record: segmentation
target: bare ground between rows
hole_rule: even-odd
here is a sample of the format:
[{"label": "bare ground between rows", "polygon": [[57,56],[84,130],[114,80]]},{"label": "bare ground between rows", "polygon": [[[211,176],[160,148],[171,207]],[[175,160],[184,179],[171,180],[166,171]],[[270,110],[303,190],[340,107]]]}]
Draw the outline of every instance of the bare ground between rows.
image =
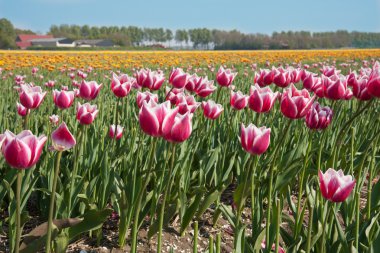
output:
[{"label": "bare ground between rows", "polygon": [[[97,239],[86,234],[71,243],[68,248],[67,252],[71,253],[80,252],[84,249],[85,252],[114,253],[130,252],[130,240],[127,240],[126,246],[121,250],[118,246],[118,219],[110,217],[103,225],[103,238],[98,246]],[[208,248],[209,238],[211,234],[215,239],[217,233],[221,231],[221,244],[222,252],[232,252],[233,248],[233,229],[224,216],[220,216],[217,224],[212,224],[213,209],[209,208],[199,221],[198,252],[203,252]],[[179,253],[192,252],[193,248],[193,239],[194,231],[192,225],[189,226],[184,236],[180,236],[180,223],[177,215],[171,222],[169,227],[164,228],[162,242],[162,248],[163,252],[170,252],[170,248]],[[157,242],[157,235],[148,240],[148,224],[144,223],[138,234],[138,252],[156,252]],[[28,210],[30,214],[30,220],[24,226],[23,234],[26,234],[39,225],[46,221],[41,218],[38,211],[32,205],[28,205]],[[0,235],[0,252],[9,252],[9,241],[7,236],[8,226],[4,222],[7,217],[7,211],[0,213],[0,218],[3,222],[2,231]],[[247,224],[246,234],[251,235],[251,213],[248,203],[242,214],[243,222]],[[221,201],[226,204],[231,204],[232,194],[237,185],[233,184],[222,194]],[[367,195],[366,182],[362,189],[361,198],[361,208],[365,208]],[[291,214],[288,206],[284,206],[283,213]],[[305,212],[304,222],[307,226],[308,218],[308,211]],[[282,223],[281,226],[288,230],[288,223]],[[294,191],[293,200],[297,201],[296,191]],[[377,182],[378,178],[376,178],[373,183]],[[267,207],[263,206],[264,210]],[[262,224],[263,228],[266,225]]]}]

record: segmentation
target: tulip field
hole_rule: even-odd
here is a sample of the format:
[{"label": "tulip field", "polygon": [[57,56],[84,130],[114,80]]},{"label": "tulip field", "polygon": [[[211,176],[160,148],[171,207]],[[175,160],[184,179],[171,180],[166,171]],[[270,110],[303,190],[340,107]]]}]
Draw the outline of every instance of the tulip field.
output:
[{"label": "tulip field", "polygon": [[[111,252],[112,248],[125,252],[339,252],[380,252],[380,50],[348,50],[276,51],[96,52],[52,52],[0,51],[0,252],[80,252],[79,241],[86,240],[90,245],[86,252]],[[168,234],[189,240],[179,245],[166,239]],[[103,247],[109,251],[95,251]]]}]

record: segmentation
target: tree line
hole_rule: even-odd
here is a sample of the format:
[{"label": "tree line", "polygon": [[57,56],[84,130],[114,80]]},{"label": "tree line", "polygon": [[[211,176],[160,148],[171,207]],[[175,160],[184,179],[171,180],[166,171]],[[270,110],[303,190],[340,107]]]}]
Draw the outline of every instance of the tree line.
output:
[{"label": "tree line", "polygon": [[[216,29],[199,28],[193,29],[178,29],[173,32],[171,29],[157,28],[143,28],[135,26],[100,26],[102,27],[83,25],[84,26],[63,24],[61,25],[52,25],[48,33],[56,37],[63,37],[75,40],[82,39],[110,39],[116,44],[122,46],[139,46],[146,43],[155,44],[169,43],[175,40],[181,47],[191,45],[195,49],[207,49],[232,50],[255,49],[297,49],[342,48],[346,47],[361,48],[380,48],[380,33],[374,33],[339,30],[334,32],[318,32],[313,33],[306,31],[299,31],[295,32],[291,31],[275,32],[270,35],[257,33],[255,34],[248,34],[235,30],[228,31]],[[22,30],[14,28],[11,22],[6,19],[0,19],[0,48],[15,48],[15,38],[17,34],[24,33],[34,33],[29,30]]]}]

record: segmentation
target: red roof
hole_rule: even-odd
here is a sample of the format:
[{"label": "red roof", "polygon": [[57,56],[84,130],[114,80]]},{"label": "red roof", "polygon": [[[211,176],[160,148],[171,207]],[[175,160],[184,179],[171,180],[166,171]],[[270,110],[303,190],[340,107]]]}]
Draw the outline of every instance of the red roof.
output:
[{"label": "red roof", "polygon": [[19,36],[18,34],[16,41],[17,41],[16,44],[19,48],[24,49],[32,45],[30,41],[34,39],[42,39],[55,38],[51,35],[38,35],[24,34],[20,34]]}]

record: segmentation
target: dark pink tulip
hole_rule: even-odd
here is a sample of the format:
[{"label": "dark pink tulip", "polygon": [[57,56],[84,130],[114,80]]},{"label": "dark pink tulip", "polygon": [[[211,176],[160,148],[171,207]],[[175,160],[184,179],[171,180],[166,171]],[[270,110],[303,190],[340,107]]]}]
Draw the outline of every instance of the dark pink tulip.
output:
[{"label": "dark pink tulip", "polygon": [[154,101],[150,100],[149,102],[144,101],[139,113],[139,121],[141,129],[147,134],[154,137],[158,137],[162,136],[162,125],[164,120],[167,116],[169,112],[175,111],[174,118],[178,111],[178,107],[172,110],[170,108],[170,102],[168,101],[157,105]]},{"label": "dark pink tulip", "polygon": [[20,134],[16,135],[7,130],[4,134],[0,134],[0,143],[1,151],[7,163],[12,167],[19,169],[26,169],[31,167],[36,164],[40,157],[43,147],[47,140],[47,136],[42,135],[39,137],[34,136],[31,131],[27,130],[22,131]]},{"label": "dark pink tulip", "polygon": [[182,115],[178,113],[177,114],[175,110],[171,110],[168,114],[162,124],[162,134],[164,139],[170,142],[175,142],[177,143],[182,142],[186,140],[190,137],[192,130],[192,124],[191,120],[193,115],[189,112],[188,112],[183,115]]},{"label": "dark pink tulip", "polygon": [[250,95],[248,99],[249,108],[254,111],[258,113],[264,113],[270,111],[273,106],[279,95],[278,92],[273,93],[273,91],[268,87],[260,88],[259,84],[255,84],[255,88],[251,86],[250,93]]},{"label": "dark pink tulip", "polygon": [[59,119],[60,118],[56,115],[54,114],[50,116],[49,117],[50,122],[54,125],[58,125]]},{"label": "dark pink tulip", "polygon": [[231,107],[237,110],[241,110],[245,108],[247,106],[248,102],[248,96],[239,91],[237,92],[230,91],[230,103]]},{"label": "dark pink tulip", "polygon": [[221,65],[218,71],[216,76],[216,80],[220,86],[221,86],[225,87],[230,86],[237,74],[236,72],[232,72],[232,70],[230,69],[224,69]]},{"label": "dark pink tulip", "polygon": [[181,96],[177,102],[176,104],[178,108],[178,112],[183,115],[187,113],[187,112],[194,113],[197,108],[199,107],[200,103],[195,100],[194,96],[186,95],[188,96]]},{"label": "dark pink tulip", "polygon": [[191,75],[188,79],[188,81],[185,86],[185,89],[191,92],[195,92],[198,88],[201,78],[202,77],[198,77],[195,73],[194,75]]},{"label": "dark pink tulip", "polygon": [[261,87],[263,87],[269,85],[273,83],[274,77],[275,72],[273,68],[272,70],[266,69],[260,69],[260,70],[259,74],[256,74],[254,79],[254,83],[256,83]]},{"label": "dark pink tulip", "polygon": [[52,142],[53,144],[52,149],[58,151],[64,151],[72,148],[76,144],[76,140],[67,127],[66,123],[62,122],[60,126],[55,130],[52,133]]},{"label": "dark pink tulip", "polygon": [[346,99],[349,94],[350,91],[347,87],[347,80],[344,76],[340,75],[333,75],[329,77],[325,76],[322,76],[322,81],[324,88],[324,92],[326,93],[323,95],[327,98],[334,100]]},{"label": "dark pink tulip", "polygon": [[26,76],[18,75],[16,75],[15,80],[16,84],[19,85],[26,83],[24,81],[24,80]]},{"label": "dark pink tulip", "polygon": [[328,107],[324,107],[320,106],[318,102],[315,102],[308,112],[305,118],[305,121],[308,128],[312,129],[321,130],[327,128],[328,126],[331,122],[333,115],[333,114],[332,110]]},{"label": "dark pink tulip", "polygon": [[281,106],[280,104],[281,112],[287,117],[293,119],[303,118],[307,113],[312,105],[313,102],[315,98],[315,96],[314,95],[311,99],[309,92],[305,89],[301,90],[297,90],[297,89],[292,83],[290,87],[282,94],[281,101]]},{"label": "dark pink tulip", "polygon": [[372,97],[368,90],[368,77],[366,76],[359,76],[358,78],[354,77],[354,79],[351,79],[350,82],[353,89],[353,94],[357,99],[365,101],[366,100],[370,100]]},{"label": "dark pink tulip", "polygon": [[102,86],[102,84],[98,85],[96,81],[92,81],[86,82],[88,81],[83,80],[80,86],[79,91],[80,93],[80,97],[86,100],[91,100],[95,99],[98,95]]},{"label": "dark pink tulip", "polygon": [[372,71],[369,77],[367,86],[368,90],[368,93],[375,97],[380,98],[380,66],[379,62],[376,62],[373,67]]},{"label": "dark pink tulip", "polygon": [[70,79],[74,79],[75,77],[75,73],[70,73],[69,75]]},{"label": "dark pink tulip", "polygon": [[168,100],[170,101],[172,105],[177,105],[179,101],[180,101],[183,96],[185,96],[184,91],[184,89],[178,89],[174,88],[170,89],[167,87],[166,94],[166,100]]},{"label": "dark pink tulip", "polygon": [[246,128],[243,123],[241,126],[241,144],[244,150],[251,154],[260,155],[264,153],[268,148],[270,143],[270,137],[271,129],[269,128],[264,127],[258,128],[254,125],[250,123]]},{"label": "dark pink tulip", "polygon": [[74,101],[75,95],[74,91],[67,91],[61,90],[63,91],[54,90],[53,93],[53,100],[56,106],[60,108],[60,109],[64,109],[68,108],[72,105]]},{"label": "dark pink tulip", "polygon": [[39,70],[37,67],[33,67],[32,70],[32,74],[36,74]]},{"label": "dark pink tulip", "polygon": [[76,117],[80,124],[84,125],[88,125],[92,123],[96,117],[98,113],[97,106],[95,105],[91,105],[88,103],[86,103],[82,105],[78,102],[77,109],[77,113]]},{"label": "dark pink tulip", "polygon": [[196,88],[195,93],[199,96],[204,98],[208,96],[216,90],[216,87],[213,85],[214,81],[212,80],[209,81],[207,75],[205,78],[201,77],[197,85],[197,90]]},{"label": "dark pink tulip", "polygon": [[22,117],[26,116],[28,113],[28,109],[26,108],[21,104],[17,102],[17,111],[18,115],[20,115]]},{"label": "dark pink tulip", "polygon": [[309,72],[307,73],[306,73],[304,78],[303,81],[303,87],[310,91],[313,90],[316,85],[320,82],[322,81],[320,79],[316,74]]},{"label": "dark pink tulip", "polygon": [[274,71],[274,75],[273,82],[276,86],[284,88],[288,86],[291,83],[292,79],[290,72],[281,68],[276,69],[275,67]]},{"label": "dark pink tulip", "polygon": [[330,168],[324,173],[319,169],[319,175],[320,187],[321,193],[324,198],[333,202],[342,202],[346,200],[350,194],[354,187],[356,182],[351,175],[345,176],[342,170],[337,171],[331,168]]},{"label": "dark pink tulip", "polygon": [[114,72],[112,76],[111,89],[112,91],[115,95],[116,96],[120,98],[127,96],[129,94],[133,84],[136,80],[134,78],[130,78],[128,75],[124,74],[117,76]]},{"label": "dark pink tulip", "polygon": [[211,100],[206,101],[208,102],[203,101],[202,103],[202,107],[204,114],[205,117],[210,119],[213,120],[219,117],[223,110],[224,110],[222,105],[221,104],[217,104],[213,101]]},{"label": "dark pink tulip", "polygon": [[[266,241],[264,238],[261,243],[261,248],[264,252],[266,248]],[[286,253],[286,252],[284,248],[279,246],[278,253]],[[271,249],[271,251],[275,251],[275,243],[273,243]]]},{"label": "dark pink tulip", "polygon": [[119,125],[115,126],[114,124],[110,126],[109,135],[111,139],[116,138],[116,140],[122,139],[121,138],[123,134],[123,129],[125,129],[121,126]]},{"label": "dark pink tulip", "polygon": [[158,98],[157,94],[150,93],[149,91],[141,92],[138,91],[137,93],[136,100],[138,107],[141,108],[143,104],[143,101],[149,102],[151,100],[155,102],[156,103],[158,103]]},{"label": "dark pink tulip", "polygon": [[190,75],[186,73],[180,68],[174,68],[176,69],[172,69],[172,70],[169,77],[169,83],[171,83],[175,88],[180,89],[184,88],[186,84],[187,84],[190,77]]},{"label": "dark pink tulip", "polygon": [[321,71],[324,76],[330,77],[335,75],[339,75],[341,71],[340,70],[336,70],[336,68],[334,67],[327,66],[323,66],[323,69],[322,67]]},{"label": "dark pink tulip", "polygon": [[302,72],[301,69],[297,68],[299,69],[294,68],[296,69],[292,69],[290,73],[291,75],[291,82],[293,83],[297,83],[301,81]]},{"label": "dark pink tulip", "polygon": [[135,73],[137,84],[142,87],[147,88],[151,90],[159,90],[164,82],[165,78],[163,74],[156,71],[152,71],[149,69],[141,69]]},{"label": "dark pink tulip", "polygon": [[44,84],[45,86],[50,87],[54,87],[55,86],[55,82],[57,81],[51,80],[50,80]]},{"label": "dark pink tulip", "polygon": [[28,109],[34,109],[39,107],[43,100],[46,94],[47,93],[42,91],[41,87],[37,86],[33,86],[26,84],[22,84],[21,83],[19,96],[21,104]]}]

